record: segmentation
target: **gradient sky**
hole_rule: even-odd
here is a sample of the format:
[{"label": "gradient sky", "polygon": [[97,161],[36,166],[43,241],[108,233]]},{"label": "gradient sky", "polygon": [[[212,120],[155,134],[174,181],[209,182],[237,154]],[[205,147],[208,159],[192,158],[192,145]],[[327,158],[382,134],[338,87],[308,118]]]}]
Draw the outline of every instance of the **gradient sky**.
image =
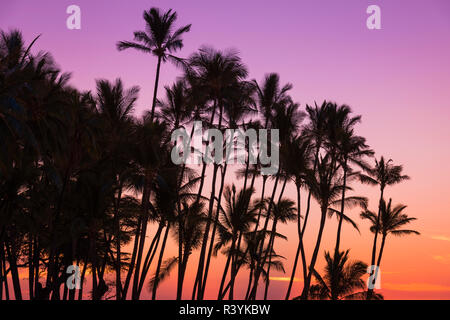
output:
[{"label": "gradient sky", "polygon": [[[290,82],[294,84],[292,95],[302,106],[326,100],[349,104],[364,119],[357,132],[365,137],[378,156],[383,155],[405,166],[405,172],[412,177],[410,181],[388,189],[387,194],[394,202],[408,205],[407,214],[420,219],[411,226],[423,235],[388,239],[382,263],[382,293],[389,299],[431,298],[450,299],[450,123],[450,2],[445,0],[395,1],[336,0],[278,1],[269,3],[260,1],[169,1],[67,0],[49,1],[2,0],[0,6],[0,29],[20,28],[28,43],[37,35],[42,34],[34,49],[50,51],[63,71],[72,72],[71,84],[81,89],[91,90],[95,88],[95,79],[104,78],[111,80],[121,76],[127,86],[139,85],[142,89],[138,103],[138,114],[150,107],[156,65],[154,57],[131,51],[117,52],[114,44],[119,40],[131,40],[133,31],[143,29],[142,11],[154,6],[165,9],[172,8],[179,13],[178,25],[192,23],[191,32],[184,37],[185,48],[178,55],[187,57],[205,43],[219,49],[236,48],[250,71],[250,78],[261,80],[267,72],[278,72],[283,83]],[[359,220],[357,211],[351,214],[360,223],[361,235],[345,226],[342,248],[351,248],[351,257],[369,262],[372,238],[367,223]],[[288,242],[280,242],[276,249],[287,258],[286,268],[290,271],[297,242],[296,231],[294,225],[280,230],[290,237]],[[66,29],[66,7],[72,4],[80,5],[82,12],[82,30]],[[371,3],[381,6],[382,30],[366,29],[366,9]],[[317,208],[313,207],[311,224],[306,235],[306,244],[311,252],[318,220]],[[215,289],[223,270],[223,259],[215,259],[208,288]],[[373,188],[355,185],[357,194],[369,196],[371,209],[376,209],[378,191]],[[337,223],[329,220],[327,226],[322,249],[332,249]],[[162,67],[161,84],[170,84],[181,72],[168,64]],[[160,298],[174,298],[175,276],[161,285]],[[287,281],[272,281],[270,298],[284,297]],[[186,295],[190,293],[193,276],[191,267],[186,278]],[[294,188],[289,188],[286,195],[294,197]],[[217,290],[210,290],[208,297],[215,298]],[[247,278],[243,276],[237,284],[244,286]],[[321,253],[318,270],[322,270],[323,258]],[[175,245],[166,256],[175,255]],[[297,281],[294,296],[302,285]]]}]

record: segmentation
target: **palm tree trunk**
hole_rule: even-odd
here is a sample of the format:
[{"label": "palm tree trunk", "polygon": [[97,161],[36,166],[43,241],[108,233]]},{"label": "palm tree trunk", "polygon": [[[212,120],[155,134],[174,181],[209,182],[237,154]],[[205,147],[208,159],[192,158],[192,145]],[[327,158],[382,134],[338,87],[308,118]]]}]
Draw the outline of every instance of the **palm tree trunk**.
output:
[{"label": "palm tree trunk", "polygon": [[336,242],[335,249],[335,256],[334,261],[337,261],[337,258],[339,251],[340,244],[341,234],[343,219],[345,204],[346,182],[347,184],[347,159],[346,159],[344,164],[343,183],[342,198],[341,203],[341,207],[339,221],[338,225]]},{"label": "palm tree trunk", "polygon": [[238,240],[237,247],[234,254],[233,253],[234,258],[232,260],[231,270],[230,279],[230,285],[229,300],[234,300],[234,288],[235,280],[237,275],[237,271],[238,265],[237,267],[238,261],[238,256],[240,252],[240,247],[242,239],[243,234],[240,232]]},{"label": "palm tree trunk", "polygon": [[28,279],[29,289],[29,300],[33,300],[34,294],[34,276],[33,257],[33,237],[30,232],[29,235],[29,241],[28,246],[29,244],[28,257],[28,263],[29,263],[28,267],[29,275]]},{"label": "palm tree trunk", "polygon": [[138,296],[140,296],[145,280],[146,276],[148,272],[155,255],[156,254],[160,239],[160,236],[164,227],[164,226],[161,222],[158,227],[158,229],[153,239],[147,252],[139,282],[138,291]]},{"label": "palm tree trunk", "polygon": [[301,225],[301,189],[300,185],[297,185],[297,208],[298,206],[297,213],[297,225],[299,240],[295,258],[292,272],[287,291],[286,295],[285,300],[289,300],[290,295],[294,279],[295,279],[295,275],[298,262],[299,254],[301,254],[302,262],[303,273],[304,283],[307,275],[306,266],[306,259],[304,249],[303,241],[303,237]]},{"label": "palm tree trunk", "polygon": [[16,300],[22,300],[22,298],[20,282],[19,274],[17,264],[17,259],[15,253],[11,249],[6,241],[5,242],[5,246],[6,250],[7,258],[10,268],[12,281],[13,283],[13,288]]},{"label": "palm tree trunk", "polygon": [[245,300],[249,300],[250,291],[252,287],[253,279],[254,270],[255,266],[253,262],[253,260],[250,268],[249,277],[246,293],[245,298]]},{"label": "palm tree trunk", "polygon": [[219,216],[221,199],[223,191],[225,179],[227,168],[227,163],[224,164],[222,175],[221,178],[221,184],[219,190],[217,206],[216,214],[212,232],[210,244],[207,256],[205,269],[204,274],[203,282],[202,295],[203,296],[205,291],[207,278],[213,249],[214,245],[215,235],[217,227],[217,225],[219,222]]},{"label": "palm tree trunk", "polygon": [[138,291],[140,271],[141,263],[145,242],[147,228],[148,222],[148,204],[150,200],[150,177],[147,173],[146,178],[146,184],[144,190],[142,201],[143,211],[142,226],[139,243],[139,248],[137,253],[137,257],[133,282],[132,293],[132,300],[139,300],[139,296]]},{"label": "palm tree trunk", "polygon": [[312,270],[314,270],[315,265],[319,251],[323,232],[326,220],[327,208],[326,206],[325,206],[321,208],[321,218],[319,230],[316,243],[311,260],[311,262],[309,266],[308,275],[304,284],[304,286],[302,294],[302,299],[307,300],[308,298],[312,274]]},{"label": "palm tree trunk", "polygon": [[114,213],[115,234],[116,240],[116,271],[116,300],[120,300],[121,298],[120,296],[122,291],[121,274],[121,257],[120,234],[120,220],[118,216],[119,214],[119,210],[122,193],[122,183],[119,183],[119,187],[118,196],[116,202],[116,207]]},{"label": "palm tree trunk", "polygon": [[377,266],[378,268],[374,271],[374,275],[372,284],[375,285],[376,281],[377,283],[378,273],[379,269],[383,252],[386,238],[386,235],[383,235],[380,248],[379,255],[377,261]]},{"label": "palm tree trunk", "polygon": [[249,162],[250,158],[249,153],[249,148],[246,143],[245,146],[247,156],[246,161],[246,166],[244,176],[244,181],[243,190],[246,190],[247,181],[249,172]]},{"label": "palm tree trunk", "polygon": [[[302,236],[305,232],[305,231],[309,215],[310,211],[310,207],[312,194],[310,190],[308,193],[307,204],[307,206],[305,215],[304,222],[302,230]],[[318,146],[316,150],[314,162],[313,171],[314,172],[316,171],[319,158],[319,154],[321,146],[321,142],[318,142]]]},{"label": "palm tree trunk", "polygon": [[[270,251],[269,259],[269,261],[267,269],[267,278],[265,288],[264,296],[264,300],[267,300],[268,291],[270,283],[270,272],[272,260],[272,254]],[[272,251],[274,246],[274,240],[275,236],[274,236],[276,232],[277,220],[275,219],[273,223],[273,226],[271,236],[271,240],[270,238],[269,243],[268,247],[271,252]]]},{"label": "palm tree trunk", "polygon": [[122,301],[126,299],[129,286],[133,272],[136,259],[137,252],[139,244],[141,225],[142,227],[142,216],[139,216],[137,223],[137,226],[134,238],[134,242],[132,254],[129,267],[127,274],[127,276],[124,283],[122,294],[121,293]]},{"label": "palm tree trunk", "polygon": [[[3,258],[4,257],[0,256],[0,301],[4,300],[3,299],[3,286],[4,278],[7,276],[3,274]],[[1,246],[4,244],[0,243],[0,247]]]},{"label": "palm tree trunk", "polygon": [[181,208],[179,200],[178,203],[178,215],[177,219],[178,225],[178,271],[177,292],[177,300],[181,300],[181,293],[182,295],[181,287],[183,268],[183,230],[184,228],[183,223],[184,225],[183,220],[181,216]]},{"label": "palm tree trunk", "polygon": [[[210,226],[211,228],[212,213],[214,205],[215,191],[217,175],[218,165],[214,164],[211,194],[209,204],[208,216],[208,220],[205,229],[200,255],[198,267],[197,274],[196,278],[198,282],[197,289],[197,300],[203,300],[203,273],[207,244],[209,236]],[[193,299],[195,298],[195,289],[193,294]]]},{"label": "palm tree trunk", "polygon": [[40,261],[39,263],[40,251],[38,242],[38,238],[36,235],[34,238],[33,259],[34,275],[35,273],[34,282],[34,296],[36,296],[38,288],[39,282],[39,273]]},{"label": "palm tree trunk", "polygon": [[168,223],[166,229],[161,248],[157,267],[155,274],[155,280],[152,291],[152,300],[156,300],[156,295],[159,282],[159,275],[166,245],[170,227],[170,223]]},{"label": "palm tree trunk", "polygon": [[[378,212],[377,217],[377,221],[373,244],[371,261],[371,265],[375,265],[376,257],[377,241],[379,228],[381,213],[381,204],[383,200],[384,190],[384,188],[381,188],[379,204]],[[366,297],[367,300],[370,300],[372,296],[373,290],[373,289],[368,288],[368,291]]]},{"label": "palm tree trunk", "polygon": [[7,275],[8,273],[6,267],[6,260],[7,260],[4,248],[4,244],[2,242],[0,248],[2,263],[2,270],[3,276],[2,280],[4,284],[5,292],[5,298],[6,300],[10,300],[9,292],[9,288],[8,284]]},{"label": "palm tree trunk", "polygon": [[[271,251],[273,251],[274,246],[274,242],[276,230],[277,221],[278,220],[274,219],[271,235],[271,237],[269,241],[268,250],[269,248],[268,254],[270,254],[269,258],[269,262],[267,270],[267,278],[265,286],[264,300],[267,300],[268,289],[270,284],[270,272],[272,259],[272,255]],[[284,193],[286,185],[287,185],[287,179],[285,179],[283,183],[283,185],[279,195],[278,202],[280,202]],[[267,254],[265,258],[266,260],[267,258]]]},{"label": "palm tree trunk", "polygon": [[[204,238],[203,236],[201,251],[195,280],[193,288],[192,297],[194,301],[196,293],[198,297],[201,295],[203,275],[204,259],[210,226],[210,221],[212,213],[212,205],[211,201],[213,201],[215,193],[215,184],[217,171],[217,167],[214,163],[213,179],[211,195],[208,213],[208,221],[205,228]],[[196,203],[200,201],[203,188],[205,177],[207,163],[203,160],[203,165],[200,182]],[[214,121],[216,108],[217,108],[217,99],[214,99],[213,104],[213,108],[210,120],[210,125],[212,126]]]},{"label": "palm tree trunk", "polygon": [[182,298],[183,287],[185,274],[189,257],[190,254],[189,251],[191,249],[187,249],[185,248],[183,257],[181,265],[182,265],[182,267],[180,277],[178,281],[177,292],[177,300],[181,300]]},{"label": "palm tree trunk", "polygon": [[[246,294],[245,299],[248,300],[249,298],[250,291],[252,286],[253,275],[255,267],[255,262],[252,257],[249,275],[249,280]],[[256,238],[257,229],[258,229],[261,217],[262,211],[262,207],[260,207],[258,214],[257,221],[255,225],[255,228],[253,232],[252,240],[254,241]],[[267,175],[264,175],[263,178],[262,189],[261,196],[261,200],[265,199],[264,198],[265,192],[265,187],[267,179]],[[256,176],[254,174],[253,178],[254,178]],[[255,180],[254,179],[251,181],[253,182]]]},{"label": "palm tree trunk", "polygon": [[383,235],[381,244],[378,258],[377,263],[378,268],[380,265],[382,256],[385,243],[386,235]]},{"label": "palm tree trunk", "polygon": [[92,234],[90,234],[89,237],[89,254],[91,258],[92,280],[92,300],[96,300],[97,296],[97,277],[96,273],[97,269],[97,264],[95,250],[95,239],[94,239]]},{"label": "palm tree trunk", "polygon": [[232,242],[225,266],[221,282],[219,289],[218,300],[222,300],[223,298],[223,291],[226,279],[227,273],[228,275],[228,270],[230,266],[230,261],[231,263],[232,256],[235,246],[236,239],[236,235],[234,233],[232,237]]},{"label": "palm tree trunk", "polygon": [[[275,181],[267,212],[267,215],[264,227],[262,230],[263,231],[263,235],[261,241],[258,254],[258,260],[256,263],[256,267],[253,287],[251,293],[249,297],[251,299],[256,299],[257,290],[261,269],[262,268],[264,267],[265,261],[261,261],[261,257],[263,252],[265,239],[265,235],[264,235],[267,230],[269,220],[272,206],[274,200],[279,179],[280,175],[278,173],[275,180]],[[267,253],[266,251],[265,258],[267,258]]]},{"label": "palm tree trunk", "polygon": [[154,93],[153,97],[151,113],[151,121],[153,121],[154,117],[157,95],[159,80],[160,73],[161,61],[162,60],[161,56],[158,56],[158,60],[156,74],[154,89]]},{"label": "palm tree trunk", "polygon": [[[205,176],[206,171],[207,163],[203,161],[202,170],[201,175],[199,188],[198,190],[196,202],[200,202],[199,201],[201,197],[204,184]],[[213,104],[213,108],[209,124],[212,125],[214,121],[215,115],[216,106],[217,106],[216,100],[214,100]]]}]

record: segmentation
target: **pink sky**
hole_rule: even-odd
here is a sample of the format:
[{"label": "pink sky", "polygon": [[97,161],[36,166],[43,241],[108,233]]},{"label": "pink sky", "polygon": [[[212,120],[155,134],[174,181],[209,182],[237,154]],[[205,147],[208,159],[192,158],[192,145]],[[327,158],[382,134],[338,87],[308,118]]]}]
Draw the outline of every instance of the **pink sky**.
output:
[{"label": "pink sky", "polygon": [[[95,79],[121,77],[127,86],[139,85],[142,89],[138,103],[138,112],[146,110],[151,103],[156,62],[153,57],[131,51],[119,52],[114,48],[117,40],[131,40],[133,31],[143,29],[142,11],[154,6],[164,9],[172,8],[179,13],[178,25],[192,23],[191,32],[184,37],[185,48],[178,55],[187,57],[202,45],[207,44],[219,49],[237,48],[250,72],[250,78],[261,80],[266,72],[278,72],[283,83],[290,82],[294,84],[292,96],[304,106],[324,99],[347,104],[364,117],[357,133],[366,137],[378,156],[383,155],[405,166],[405,171],[413,180],[387,190],[387,197],[392,197],[394,202],[408,205],[407,213],[420,219],[414,225],[423,235],[389,240],[382,264],[382,287],[386,298],[450,298],[450,124],[450,1],[325,0],[264,2],[260,1],[166,1],[70,0],[47,1],[2,0],[0,7],[0,29],[19,28],[29,43],[37,34],[42,34],[34,49],[50,51],[63,70],[74,74],[70,83],[81,89],[95,89]],[[342,248],[350,247],[353,258],[369,261],[372,236],[354,211],[353,217],[360,222],[361,236],[347,227]],[[66,7],[71,4],[80,5],[82,12],[82,30],[66,29]],[[367,30],[366,25],[366,9],[371,3],[381,6],[382,30]],[[286,268],[290,269],[296,244],[295,225],[284,230],[291,240],[287,243],[280,243],[279,252],[289,258]],[[168,64],[162,67],[161,84],[170,84],[181,72]],[[359,194],[369,195],[372,209],[376,205],[377,189],[355,186]],[[323,249],[330,249],[336,226],[333,220],[328,226]],[[173,298],[173,281],[169,280],[161,286],[161,297]],[[271,297],[283,296],[286,283],[274,280]],[[211,283],[217,282],[223,269],[222,260],[214,261],[217,274],[211,274]],[[316,213],[306,245],[312,246],[314,225],[317,221]],[[293,189],[286,194],[294,196]]]}]

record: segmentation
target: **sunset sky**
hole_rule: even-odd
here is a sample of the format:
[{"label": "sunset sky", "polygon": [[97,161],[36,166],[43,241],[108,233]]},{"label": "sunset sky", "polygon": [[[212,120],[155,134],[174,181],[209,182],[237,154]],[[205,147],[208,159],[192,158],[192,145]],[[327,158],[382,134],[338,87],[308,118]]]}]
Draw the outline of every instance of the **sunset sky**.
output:
[{"label": "sunset sky", "polygon": [[[261,81],[266,73],[279,72],[283,84],[289,82],[293,84],[292,97],[303,106],[327,100],[350,105],[356,114],[363,115],[357,133],[365,137],[378,158],[382,155],[403,166],[411,180],[386,190],[386,198],[407,205],[406,213],[419,219],[409,226],[421,232],[420,236],[388,238],[381,266],[381,291],[387,299],[450,299],[450,33],[450,1],[446,0],[350,0],[234,1],[171,1],[67,0],[49,1],[2,0],[0,6],[0,30],[21,29],[28,44],[36,35],[43,34],[34,47],[34,51],[43,50],[50,51],[63,71],[72,73],[71,84],[80,89],[95,90],[95,79],[103,78],[113,80],[120,76],[127,87],[139,85],[141,89],[137,113],[148,110],[151,103],[156,65],[155,57],[134,51],[117,52],[115,45],[118,40],[132,40],[132,32],[145,28],[141,13],[153,6],[163,9],[172,8],[178,12],[177,26],[192,23],[191,31],[184,36],[185,47],[177,54],[186,58],[204,44],[219,49],[236,48],[249,70],[250,78]],[[350,257],[370,263],[372,239],[368,223],[359,219],[359,212],[355,210],[348,214],[358,222],[361,234],[345,224],[342,248],[351,248]],[[279,230],[288,236],[288,241],[279,240],[276,250],[286,258],[286,275],[274,273],[269,298],[284,298],[287,283],[282,277],[289,277],[297,244],[296,228],[293,224]],[[218,284],[223,271],[224,259],[220,257],[214,260],[207,288],[207,298],[216,298]],[[323,271],[323,250],[332,250],[335,238],[336,220],[327,220],[318,269]],[[71,3],[81,7],[81,30],[67,30],[66,25],[66,9]],[[371,3],[381,7],[381,30],[368,30],[366,26],[366,9]],[[311,254],[319,219],[318,207],[314,205],[306,236],[307,255]],[[369,196],[371,209],[376,211],[379,192],[376,188],[354,184],[355,195]],[[162,66],[161,85],[170,85],[182,72],[169,64]],[[161,284],[159,298],[175,298],[176,276]],[[186,280],[185,297],[191,295],[196,255],[191,257]],[[245,288],[248,272],[242,272],[237,288]],[[290,185],[285,195],[295,200],[295,189]],[[293,296],[299,295],[301,283],[296,281]],[[176,248],[173,244],[166,256],[176,255]],[[229,174],[228,181],[237,183],[234,175]]]}]

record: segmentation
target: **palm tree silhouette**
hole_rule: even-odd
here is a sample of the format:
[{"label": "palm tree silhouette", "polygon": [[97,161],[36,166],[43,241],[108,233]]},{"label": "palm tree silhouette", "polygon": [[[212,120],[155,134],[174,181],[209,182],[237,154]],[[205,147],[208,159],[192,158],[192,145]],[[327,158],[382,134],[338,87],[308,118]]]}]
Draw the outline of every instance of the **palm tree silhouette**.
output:
[{"label": "palm tree silhouette", "polygon": [[337,160],[342,168],[343,174],[343,185],[337,235],[335,248],[335,252],[339,253],[342,224],[344,217],[344,213],[346,198],[347,181],[353,170],[349,164],[354,164],[366,170],[368,167],[363,158],[372,156],[375,153],[367,146],[365,138],[354,135],[354,126],[361,121],[361,116],[351,117],[351,108],[345,105],[339,106],[335,104],[329,104],[327,120],[327,140],[325,143],[326,147],[332,152],[336,152]]},{"label": "palm tree silhouette", "polygon": [[[291,200],[285,198],[281,198],[277,203],[273,204],[273,208],[271,213],[273,221],[272,228],[268,245],[268,249],[273,252],[274,248],[275,236],[277,232],[277,224],[280,223],[285,224],[295,220],[297,216],[296,212],[295,203]],[[264,300],[267,300],[268,291],[270,283],[270,272],[272,260],[272,255],[270,255],[268,259],[268,264],[266,274],[266,282],[264,294]],[[264,261],[262,266],[264,268]]]},{"label": "palm tree silhouette", "polygon": [[160,9],[154,7],[147,11],[144,11],[143,15],[146,25],[145,31],[134,31],[134,42],[128,41],[121,41],[117,43],[117,48],[121,51],[127,49],[132,48],[145,53],[150,53],[157,57],[157,61],[156,75],[154,89],[153,99],[150,117],[150,121],[153,121],[155,110],[160,72],[161,62],[171,61],[178,65],[183,60],[171,54],[179,50],[183,47],[182,35],[190,31],[191,24],[179,28],[173,32],[174,24],[177,18],[177,13],[170,9],[166,12],[161,12]]},{"label": "palm tree silhouette", "polygon": [[305,180],[307,172],[311,169],[313,146],[310,139],[300,136],[292,138],[288,143],[286,148],[282,148],[285,153],[281,158],[287,174],[294,183],[296,188],[297,196],[297,231],[299,239],[291,275],[285,299],[288,300],[289,298],[293,283],[299,258],[301,255],[302,263],[302,270],[304,281],[307,275],[306,266],[305,248],[303,242],[303,237],[301,219],[301,188],[305,188],[306,184]]},{"label": "palm tree silhouette", "polygon": [[229,299],[234,300],[234,283],[236,276],[241,253],[241,247],[245,234],[249,232],[252,224],[256,222],[256,216],[257,206],[250,205],[250,199],[255,190],[251,189],[242,190],[236,195],[236,187],[234,186],[226,186],[224,192],[224,197],[226,205],[225,209],[221,210],[222,212],[218,226],[219,239],[214,249],[216,253],[226,244],[231,242],[231,246],[227,251],[227,259],[220,286],[219,291],[218,299],[222,299],[225,281],[231,264]]},{"label": "palm tree silhouette", "polygon": [[104,80],[97,80],[97,108],[100,115],[104,122],[106,130],[112,134],[108,136],[108,146],[105,151],[107,157],[113,165],[113,170],[118,178],[115,183],[117,187],[116,196],[114,203],[114,223],[116,247],[116,264],[115,268],[116,274],[116,299],[120,301],[122,292],[121,277],[121,261],[120,222],[119,211],[124,187],[129,186],[130,182],[129,176],[133,169],[130,163],[128,153],[130,148],[124,148],[130,142],[132,133],[132,113],[134,109],[138,94],[139,88],[135,86],[125,91],[121,80],[117,79],[114,84]]},{"label": "palm tree silhouette", "polygon": [[[378,268],[380,265],[386,239],[389,234],[396,236],[402,236],[414,234],[419,235],[421,234],[417,231],[408,229],[400,229],[404,226],[417,219],[416,218],[410,217],[403,213],[407,206],[400,204],[392,208],[392,199],[389,200],[388,205],[382,198],[380,206],[380,213],[379,217],[373,211],[367,210],[361,213],[361,218],[369,220],[372,224],[369,230],[374,233],[377,232],[381,235],[381,242],[376,265]],[[373,282],[374,284],[376,280],[376,273]]]},{"label": "palm tree silhouette", "polygon": [[[380,195],[378,211],[377,218],[377,229],[374,235],[373,247],[372,248],[371,265],[375,265],[376,259],[377,241],[378,235],[378,231],[381,215],[382,202],[384,199],[384,191],[387,186],[394,185],[409,179],[409,176],[402,174],[403,166],[399,165],[392,165],[393,160],[389,159],[387,162],[382,155],[380,160],[375,160],[375,167],[371,168],[366,168],[366,174],[361,174],[360,177],[361,182],[370,185],[379,186],[380,190]],[[368,290],[367,298],[370,299],[373,291],[372,288]]]},{"label": "palm tree silhouette", "polygon": [[[222,52],[208,47],[203,47],[196,53],[189,58],[189,67],[186,75],[191,83],[199,90],[204,92],[209,102],[207,109],[210,112],[211,116],[208,126],[221,130],[223,125],[225,108],[230,97],[236,89],[239,84],[247,75],[247,69],[242,63],[240,58],[235,51]],[[202,244],[195,283],[192,297],[197,296],[197,299],[203,299],[207,279],[208,269],[204,266],[207,259],[207,247],[210,231],[216,194],[216,183],[219,164],[214,162],[211,188],[211,192],[208,209],[208,221],[205,228],[205,232]],[[199,197],[202,191],[207,162],[204,162],[201,175],[201,180],[198,192]],[[217,125],[214,121],[217,111],[219,116]]]},{"label": "palm tree silhouette", "polygon": [[[279,130],[280,146],[281,151],[287,142],[297,131],[305,114],[299,111],[299,104],[293,102],[291,97],[286,94],[293,87],[289,84],[285,85],[282,89],[279,89],[279,80],[277,74],[267,75],[262,91],[258,86],[259,98],[259,110],[263,115],[265,124],[265,128],[274,128]],[[259,251],[254,272],[253,286],[249,294],[249,299],[256,299],[259,278],[261,273],[264,269],[261,263],[264,264],[271,249],[266,251],[264,259],[262,255],[265,241],[265,236],[260,238]],[[287,182],[286,173],[281,166],[275,176],[275,180],[268,208],[268,213],[262,229],[262,234],[266,234],[270,215],[274,201],[279,179],[284,177],[284,181],[278,198],[281,199],[285,189]],[[269,113],[268,106],[270,103],[272,108]],[[263,179],[263,190],[265,181]]]},{"label": "palm tree silhouette", "polygon": [[321,214],[319,230],[316,242],[309,266],[308,274],[303,288],[302,297],[304,299],[308,299],[310,283],[313,271],[317,260],[328,210],[330,206],[342,191],[343,187],[339,180],[335,177],[336,169],[334,165],[334,160],[330,154],[326,154],[324,157],[320,157],[317,163],[317,167],[315,172],[310,172],[306,177],[306,182],[313,197],[316,199],[320,206]]},{"label": "palm tree silhouette", "polygon": [[[311,286],[309,295],[312,299],[327,300],[346,300],[361,299],[361,292],[354,292],[357,290],[361,290],[365,288],[365,282],[360,278],[366,274],[367,264],[360,261],[350,261],[348,255],[350,250],[346,250],[332,256],[329,252],[325,252],[326,265],[324,269],[324,274],[322,277],[317,271],[313,270],[313,273],[317,283]],[[382,299],[382,295],[376,295],[377,299]]]}]

